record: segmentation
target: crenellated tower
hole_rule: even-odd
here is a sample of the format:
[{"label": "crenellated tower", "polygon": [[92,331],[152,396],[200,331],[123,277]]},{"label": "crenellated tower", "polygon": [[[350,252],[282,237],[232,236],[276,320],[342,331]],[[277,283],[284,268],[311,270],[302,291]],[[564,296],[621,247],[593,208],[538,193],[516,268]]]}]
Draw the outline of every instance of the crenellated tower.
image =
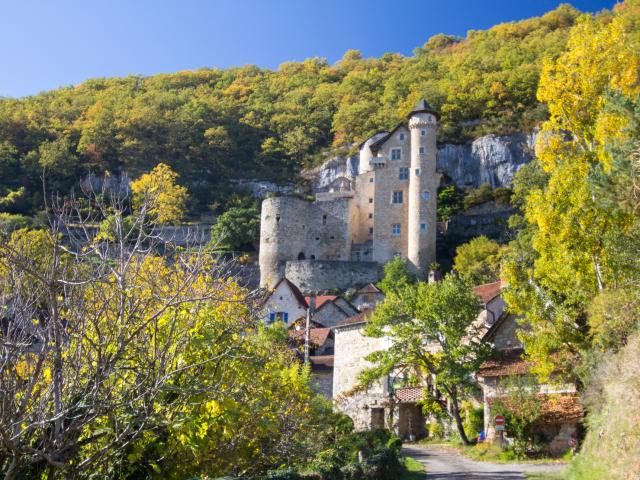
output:
[{"label": "crenellated tower", "polygon": [[436,156],[437,152],[436,135],[438,114],[423,98],[410,113],[408,119],[411,146],[410,155],[411,163],[409,175],[407,257],[422,277],[427,272],[431,263],[435,262],[435,253],[437,222],[436,210],[437,192],[440,177],[436,171]]}]

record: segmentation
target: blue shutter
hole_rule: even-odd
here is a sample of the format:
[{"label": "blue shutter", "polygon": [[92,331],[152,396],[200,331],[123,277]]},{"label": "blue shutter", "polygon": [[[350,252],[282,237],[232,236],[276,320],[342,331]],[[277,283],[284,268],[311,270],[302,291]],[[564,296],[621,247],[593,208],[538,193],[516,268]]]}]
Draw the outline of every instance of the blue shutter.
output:
[{"label": "blue shutter", "polygon": [[286,312],[284,312],[283,317],[284,322],[287,323],[288,323],[288,313]]},{"label": "blue shutter", "polygon": [[276,314],[274,312],[270,312],[272,313],[269,313],[269,320],[270,322],[274,322],[276,317]]}]

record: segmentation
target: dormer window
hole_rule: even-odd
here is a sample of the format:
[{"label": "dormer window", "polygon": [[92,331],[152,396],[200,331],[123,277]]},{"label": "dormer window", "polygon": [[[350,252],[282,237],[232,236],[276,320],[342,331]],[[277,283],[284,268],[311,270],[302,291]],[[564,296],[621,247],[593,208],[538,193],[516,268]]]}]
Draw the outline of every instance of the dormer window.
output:
[{"label": "dormer window", "polygon": [[399,148],[393,148],[391,151],[391,160],[400,160],[401,158],[401,149]]}]

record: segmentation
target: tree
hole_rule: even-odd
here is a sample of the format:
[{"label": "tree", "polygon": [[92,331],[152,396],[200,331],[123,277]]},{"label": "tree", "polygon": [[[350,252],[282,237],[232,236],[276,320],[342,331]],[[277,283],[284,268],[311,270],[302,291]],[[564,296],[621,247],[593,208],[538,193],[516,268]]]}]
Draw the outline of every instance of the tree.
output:
[{"label": "tree", "polygon": [[385,293],[397,290],[407,285],[415,284],[417,278],[410,263],[409,263],[407,259],[397,256],[385,264],[384,269],[385,275],[382,280],[378,283],[378,287]]},{"label": "tree", "polygon": [[365,328],[366,335],[374,337],[388,337],[390,344],[388,349],[375,352],[366,358],[376,365],[361,372],[360,385],[366,386],[399,369],[407,369],[422,378],[431,378],[442,396],[436,395],[433,389],[425,389],[427,401],[438,405],[441,410],[448,413],[447,400],[451,406],[451,416],[464,443],[469,444],[461,416],[460,407],[465,395],[474,387],[473,375],[491,351],[488,345],[480,341],[480,327],[475,321],[482,308],[479,300],[467,283],[457,276],[449,274],[440,282],[430,283],[404,284],[386,293],[385,301],[375,309]]},{"label": "tree", "polygon": [[238,207],[232,207],[220,216],[217,219],[211,233],[212,242],[219,248],[232,251],[246,251],[253,248],[259,237],[260,219],[260,214],[257,208],[253,207],[248,208]]},{"label": "tree", "polygon": [[131,183],[132,203],[134,210],[138,210],[143,207],[149,209],[149,215],[159,223],[175,223],[182,219],[185,213],[188,196],[186,188],[176,183],[178,176],[167,164],[159,163],[150,173],[142,175],[139,179]]},{"label": "tree", "polygon": [[[0,378],[3,408],[0,414],[0,469],[6,478],[36,478],[83,477],[102,469],[140,437],[163,427],[162,409],[178,408],[203,389],[201,384],[191,381],[202,366],[220,367],[237,347],[236,339],[253,326],[243,302],[244,294],[234,285],[226,264],[195,248],[179,251],[162,242],[150,218],[148,204],[140,204],[132,222],[122,222],[129,199],[104,193],[91,199],[92,209],[87,213],[83,203],[71,198],[52,207],[51,230],[18,230],[0,238],[0,300],[4,316],[1,346],[2,367]],[[218,308],[223,323],[207,325],[215,331],[216,355],[191,357],[190,353],[200,340],[206,322]],[[113,215],[111,236],[100,235],[93,226],[107,215]],[[165,256],[156,256],[160,248]]]},{"label": "tree", "polygon": [[457,247],[454,262],[454,269],[461,275],[467,278],[471,284],[476,285],[488,283],[499,280],[501,259],[500,256],[501,249],[498,243],[484,236],[480,236],[473,239],[467,243]]},{"label": "tree", "polygon": [[437,212],[438,220],[446,222],[450,220],[457,213],[462,210],[464,195],[455,185],[449,185],[451,186],[441,187],[438,191]]}]

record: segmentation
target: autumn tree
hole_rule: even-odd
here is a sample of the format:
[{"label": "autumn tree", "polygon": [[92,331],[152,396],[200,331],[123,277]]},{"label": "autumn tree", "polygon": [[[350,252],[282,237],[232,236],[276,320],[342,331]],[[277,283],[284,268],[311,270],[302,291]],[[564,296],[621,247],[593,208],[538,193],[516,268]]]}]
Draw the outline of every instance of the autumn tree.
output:
[{"label": "autumn tree", "polygon": [[466,243],[457,247],[454,262],[454,269],[461,275],[466,277],[472,285],[476,285],[493,282],[499,280],[501,259],[500,254],[501,249],[498,243],[483,236],[479,236]]},{"label": "autumn tree", "polygon": [[138,210],[143,207],[149,208],[149,215],[159,223],[175,223],[182,219],[186,211],[186,206],[188,195],[186,188],[176,183],[178,176],[167,164],[159,163],[149,174],[144,174],[138,179],[131,183],[132,201],[133,208]]},{"label": "autumn tree", "polygon": [[434,384],[442,395],[438,395],[431,389],[425,389],[427,401],[433,403],[442,412],[449,414],[456,427],[463,442],[469,445],[460,411],[461,403],[474,387],[473,375],[491,351],[488,345],[480,341],[480,327],[475,321],[482,308],[481,304],[470,285],[457,276],[449,274],[442,281],[431,283],[403,284],[387,292],[385,301],[374,310],[365,328],[365,334],[374,337],[386,337],[390,340],[388,349],[375,352],[366,358],[375,365],[363,371],[359,377],[361,386],[369,385],[399,369],[407,369],[413,372],[420,378],[432,378]]}]

